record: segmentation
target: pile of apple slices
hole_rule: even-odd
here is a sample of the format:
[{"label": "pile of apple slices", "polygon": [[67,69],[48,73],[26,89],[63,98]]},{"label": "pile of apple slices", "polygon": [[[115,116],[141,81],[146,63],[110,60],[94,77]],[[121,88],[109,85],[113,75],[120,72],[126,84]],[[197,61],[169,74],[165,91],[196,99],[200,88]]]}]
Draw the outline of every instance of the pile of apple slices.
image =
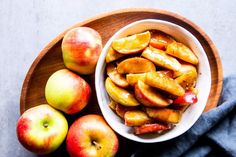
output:
[{"label": "pile of apple slices", "polygon": [[143,134],[157,132],[162,132],[170,129],[181,120],[181,116],[188,106],[197,102],[197,91],[195,87],[198,73],[196,67],[198,63],[198,59],[191,49],[185,45],[177,41],[172,37],[158,30],[151,30],[114,40],[106,55],[106,63],[107,77],[105,81],[105,88],[111,100],[109,106],[118,116],[124,120],[125,125],[132,127],[134,127],[134,134]]}]

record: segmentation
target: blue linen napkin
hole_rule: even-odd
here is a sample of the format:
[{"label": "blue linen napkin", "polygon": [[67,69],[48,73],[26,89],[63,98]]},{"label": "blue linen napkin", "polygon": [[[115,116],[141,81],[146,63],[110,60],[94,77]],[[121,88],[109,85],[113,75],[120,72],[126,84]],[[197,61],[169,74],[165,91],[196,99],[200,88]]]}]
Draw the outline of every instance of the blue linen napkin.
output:
[{"label": "blue linen napkin", "polygon": [[144,148],[140,148],[132,157],[180,157],[178,156],[191,157],[217,156],[221,157],[230,156],[236,157],[236,75],[225,78],[223,84],[223,89],[221,99],[218,107],[213,109],[208,112],[202,114],[202,115],[194,125],[192,128],[182,135],[174,139],[165,142],[153,144],[147,144]]}]

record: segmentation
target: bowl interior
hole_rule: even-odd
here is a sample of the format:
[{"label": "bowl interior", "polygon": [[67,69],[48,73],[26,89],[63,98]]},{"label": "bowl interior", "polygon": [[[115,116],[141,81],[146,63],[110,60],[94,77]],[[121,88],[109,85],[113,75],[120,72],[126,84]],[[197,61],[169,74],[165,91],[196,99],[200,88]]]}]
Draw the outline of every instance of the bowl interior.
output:
[{"label": "bowl interior", "polygon": [[[210,91],[211,85],[211,73],[209,63],[206,54],[198,40],[189,32],[185,29],[175,24],[166,21],[150,19],[147,19],[134,22],[124,27],[114,34],[108,41],[103,49],[97,64],[95,75],[95,85],[99,106],[105,119],[114,130],[121,135],[131,140],[146,143],[161,142],[175,137],[180,135],[189,129],[198,119],[205,108]],[[198,77],[196,87],[199,91],[198,98],[198,103],[189,107],[184,113],[180,122],[171,130],[161,135],[155,134],[150,134],[138,136],[132,133],[132,128],[125,126],[123,122],[108,106],[110,100],[108,95],[105,89],[104,80],[105,66],[106,68],[105,58],[108,48],[110,47],[113,40],[119,38],[129,35],[145,31],[145,30],[156,29],[164,32],[174,37],[178,41],[184,43],[192,49],[199,59],[198,72]]]}]

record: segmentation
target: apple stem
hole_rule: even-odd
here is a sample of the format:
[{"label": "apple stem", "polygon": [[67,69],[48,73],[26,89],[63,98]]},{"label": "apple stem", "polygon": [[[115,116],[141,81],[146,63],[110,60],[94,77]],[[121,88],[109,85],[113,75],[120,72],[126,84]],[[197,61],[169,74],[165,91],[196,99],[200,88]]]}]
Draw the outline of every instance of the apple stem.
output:
[{"label": "apple stem", "polygon": [[92,141],[92,144],[97,148],[95,149],[100,150],[101,148],[100,144],[95,141]]},{"label": "apple stem", "polygon": [[44,123],[43,125],[46,129],[48,127],[48,123]]}]

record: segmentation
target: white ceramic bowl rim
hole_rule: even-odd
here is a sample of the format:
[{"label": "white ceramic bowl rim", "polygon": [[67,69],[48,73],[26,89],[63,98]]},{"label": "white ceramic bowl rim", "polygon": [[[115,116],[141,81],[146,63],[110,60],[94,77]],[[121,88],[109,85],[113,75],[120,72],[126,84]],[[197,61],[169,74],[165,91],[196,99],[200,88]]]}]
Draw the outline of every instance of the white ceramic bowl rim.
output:
[{"label": "white ceramic bowl rim", "polygon": [[[151,19],[147,19],[143,20],[137,21],[125,26],[115,33],[108,41],[104,47],[100,56],[96,67],[95,76],[95,85],[98,102],[101,110],[104,117],[107,122],[115,132],[128,139],[144,143],[152,143],[164,141],[174,138],[182,134],[192,127],[202,113],[206,105],[208,97],[210,92],[211,84],[211,75],[209,63],[206,54],[198,40],[188,31],[182,27],[173,23],[161,20]],[[156,134],[152,134],[137,136],[132,133],[132,128],[125,126],[123,122],[108,106],[108,104],[110,101],[109,97],[105,89],[104,82],[104,73],[106,64],[105,62],[105,58],[107,51],[111,44],[113,40],[118,38],[137,33],[145,31],[146,30],[157,29],[166,33],[172,36],[179,41],[182,42],[188,46],[195,52],[198,57],[200,61],[198,67],[198,78],[196,87],[199,91],[198,98],[199,99],[198,103],[189,107],[184,113],[180,122],[171,130],[161,135]]]}]

